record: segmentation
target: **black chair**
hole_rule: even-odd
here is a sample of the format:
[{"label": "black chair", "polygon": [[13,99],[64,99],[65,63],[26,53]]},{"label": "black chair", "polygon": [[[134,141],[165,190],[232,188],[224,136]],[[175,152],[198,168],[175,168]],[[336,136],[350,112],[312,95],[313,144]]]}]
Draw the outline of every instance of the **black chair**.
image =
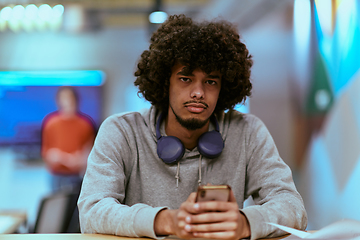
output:
[{"label": "black chair", "polygon": [[77,206],[77,202],[79,195],[79,191],[60,191],[43,198],[41,201],[36,220],[34,228],[29,232],[36,233],[80,233],[79,216]]}]

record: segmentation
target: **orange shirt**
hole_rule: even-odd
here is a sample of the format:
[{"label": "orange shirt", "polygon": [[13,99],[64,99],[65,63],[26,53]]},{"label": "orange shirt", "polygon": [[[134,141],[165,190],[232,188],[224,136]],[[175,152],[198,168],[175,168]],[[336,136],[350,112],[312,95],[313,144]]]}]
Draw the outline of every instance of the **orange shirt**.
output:
[{"label": "orange shirt", "polygon": [[71,118],[64,118],[60,116],[58,112],[55,112],[46,117],[43,124],[42,135],[42,152],[43,156],[48,149],[53,148],[57,148],[65,152],[72,153],[83,149],[87,144],[92,143],[95,137],[95,130],[93,125],[91,121],[84,116],[79,114]]}]

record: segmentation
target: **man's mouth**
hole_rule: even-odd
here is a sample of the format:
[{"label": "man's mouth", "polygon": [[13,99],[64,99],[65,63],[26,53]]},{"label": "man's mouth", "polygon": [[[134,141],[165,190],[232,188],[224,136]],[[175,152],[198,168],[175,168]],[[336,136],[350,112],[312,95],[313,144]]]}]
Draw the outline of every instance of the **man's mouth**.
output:
[{"label": "man's mouth", "polygon": [[206,108],[207,110],[208,105],[205,103],[193,102],[189,102],[191,103],[186,103],[184,104],[188,111],[192,112],[193,113],[200,113],[204,111]]}]

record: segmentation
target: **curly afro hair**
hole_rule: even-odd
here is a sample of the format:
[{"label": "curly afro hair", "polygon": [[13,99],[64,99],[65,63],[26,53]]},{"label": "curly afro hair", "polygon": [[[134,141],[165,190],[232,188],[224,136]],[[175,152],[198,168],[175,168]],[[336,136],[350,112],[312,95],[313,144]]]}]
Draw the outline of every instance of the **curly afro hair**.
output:
[{"label": "curly afro hair", "polygon": [[218,101],[215,110],[215,114],[227,109],[233,109],[235,105],[246,100],[246,97],[251,95],[252,85],[250,81],[250,69],[252,65],[252,59],[244,43],[240,42],[240,37],[233,25],[226,21],[217,21],[197,23],[184,15],[171,15],[152,36],[149,49],[143,52],[137,66],[138,68],[135,73],[136,79],[134,83],[139,89],[138,94],[142,94],[151,104],[162,111],[167,111],[169,104],[169,81],[171,74],[171,69],[174,65],[176,61],[188,67],[192,71],[198,68],[208,74],[214,71],[218,71],[222,74],[221,83],[221,88]]}]

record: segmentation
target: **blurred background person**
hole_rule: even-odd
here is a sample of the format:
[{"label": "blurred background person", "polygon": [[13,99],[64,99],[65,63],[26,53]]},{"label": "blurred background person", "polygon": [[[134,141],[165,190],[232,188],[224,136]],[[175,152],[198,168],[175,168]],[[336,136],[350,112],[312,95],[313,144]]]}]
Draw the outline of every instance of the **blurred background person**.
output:
[{"label": "blurred background person", "polygon": [[52,174],[51,186],[53,191],[58,191],[65,188],[74,189],[79,189],[81,185],[83,174],[86,168],[87,158],[93,144],[95,136],[95,127],[91,118],[78,110],[78,95],[74,88],[67,86],[60,87],[56,95],[56,99],[58,110],[48,115],[44,118],[42,129],[42,147],[41,154],[46,166]]}]

